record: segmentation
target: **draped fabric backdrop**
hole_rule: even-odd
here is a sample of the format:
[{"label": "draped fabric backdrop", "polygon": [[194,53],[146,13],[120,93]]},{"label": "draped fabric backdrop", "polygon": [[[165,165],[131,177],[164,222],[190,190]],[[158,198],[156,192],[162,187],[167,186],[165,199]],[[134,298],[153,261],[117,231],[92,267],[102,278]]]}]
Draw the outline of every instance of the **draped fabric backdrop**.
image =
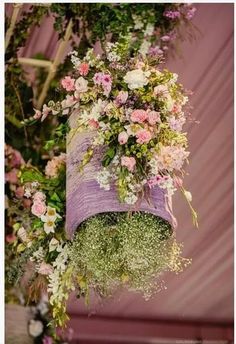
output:
[{"label": "draped fabric backdrop", "polygon": [[[182,58],[168,60],[168,68],[179,74],[181,82],[189,89],[194,91],[191,102],[194,108],[193,116],[200,124],[188,124],[191,157],[185,184],[187,189],[191,189],[193,196],[193,204],[199,214],[199,230],[193,228],[188,207],[180,195],[176,195],[173,200],[174,212],[178,220],[177,239],[184,242],[184,255],[193,259],[192,265],[179,276],[165,276],[167,290],[161,292],[153,299],[147,302],[138,295],[132,293],[122,292],[113,299],[104,302],[100,305],[98,301],[92,310],[95,315],[87,318],[88,309],[81,302],[76,302],[73,296],[69,308],[72,318],[71,323],[76,333],[75,337],[80,338],[80,343],[114,343],[123,338],[122,343],[155,343],[164,343],[163,339],[157,342],[157,338],[181,338],[232,339],[233,302],[233,107],[233,4],[197,4],[197,13],[193,22],[200,31],[197,39],[194,43],[184,42],[181,46]],[[39,51],[49,58],[54,56],[56,49],[56,36],[52,27],[52,18],[44,19],[41,26],[32,31],[26,47],[20,50],[20,56],[31,57]],[[7,4],[6,9],[10,15],[12,4]]]}]

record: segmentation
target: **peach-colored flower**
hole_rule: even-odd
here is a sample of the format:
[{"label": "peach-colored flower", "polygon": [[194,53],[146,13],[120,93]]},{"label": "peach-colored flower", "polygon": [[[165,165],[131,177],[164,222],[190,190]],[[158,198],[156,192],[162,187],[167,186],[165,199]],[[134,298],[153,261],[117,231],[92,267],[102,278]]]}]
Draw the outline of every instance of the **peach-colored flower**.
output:
[{"label": "peach-colored flower", "polygon": [[134,172],[133,171],[136,164],[136,161],[134,157],[132,157],[122,156],[121,159],[121,165],[127,167],[127,168],[130,172]]},{"label": "peach-colored flower", "polygon": [[64,153],[62,153],[58,156],[53,157],[53,159],[47,162],[47,164],[45,168],[45,172],[46,176],[51,177],[56,177],[58,173],[58,171],[65,163],[66,158],[66,154]]},{"label": "peach-colored flower", "polygon": [[66,76],[65,78],[61,80],[61,84],[64,89],[66,89],[66,91],[71,92],[69,91],[74,91],[75,89],[75,79],[71,78],[70,76]]},{"label": "peach-colored flower", "polygon": [[125,131],[121,131],[123,132],[119,133],[118,138],[119,143],[122,145],[127,143],[129,135],[128,137],[128,135]]},{"label": "peach-colored flower", "polygon": [[19,199],[23,198],[24,194],[24,189],[21,185],[20,187],[17,187],[15,191],[15,194],[18,199]]},{"label": "peach-colored flower", "polygon": [[144,110],[143,110],[137,109],[139,110],[134,110],[131,115],[131,119],[133,122],[142,123],[148,118],[147,112]]},{"label": "peach-colored flower", "polygon": [[84,62],[80,64],[78,68],[79,73],[83,76],[86,76],[88,74],[89,68],[89,64],[85,62]]},{"label": "peach-colored flower", "polygon": [[32,214],[38,217],[40,217],[45,213],[47,208],[46,209],[46,204],[44,202],[40,201],[35,201],[32,206],[31,209]]},{"label": "peach-colored flower", "polygon": [[44,262],[42,262],[39,268],[38,273],[44,275],[49,275],[53,272],[53,268],[52,265],[48,264]]},{"label": "peach-colored flower", "polygon": [[146,143],[147,143],[151,140],[152,136],[150,132],[148,130],[144,129],[140,129],[136,134],[137,139],[137,143],[141,144]]},{"label": "peach-colored flower", "polygon": [[149,124],[154,125],[158,122],[160,122],[160,113],[156,111],[151,111],[149,112],[148,113],[148,120]]}]

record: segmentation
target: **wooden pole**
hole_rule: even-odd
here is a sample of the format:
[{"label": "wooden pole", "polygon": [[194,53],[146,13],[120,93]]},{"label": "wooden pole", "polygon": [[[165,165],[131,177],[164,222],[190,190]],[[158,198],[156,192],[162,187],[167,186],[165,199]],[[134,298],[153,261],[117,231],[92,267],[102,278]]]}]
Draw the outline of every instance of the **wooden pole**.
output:
[{"label": "wooden pole", "polygon": [[64,53],[67,46],[72,33],[72,19],[71,19],[67,27],[65,35],[58,48],[55,58],[50,67],[49,72],[47,77],[40,95],[37,104],[37,109],[41,109],[42,106],[47,94],[50,84],[56,73],[58,65],[60,64]]},{"label": "wooden pole", "polygon": [[5,50],[6,50],[9,44],[12,34],[13,34],[17,19],[18,15],[20,10],[23,5],[18,3],[13,5],[13,11],[11,19],[11,22],[9,27],[6,33],[5,42]]},{"label": "wooden pole", "polygon": [[18,58],[18,62],[21,64],[27,65],[35,67],[41,67],[50,69],[52,66],[52,62],[47,60],[43,60],[32,58],[28,58],[20,57],[22,58]]}]

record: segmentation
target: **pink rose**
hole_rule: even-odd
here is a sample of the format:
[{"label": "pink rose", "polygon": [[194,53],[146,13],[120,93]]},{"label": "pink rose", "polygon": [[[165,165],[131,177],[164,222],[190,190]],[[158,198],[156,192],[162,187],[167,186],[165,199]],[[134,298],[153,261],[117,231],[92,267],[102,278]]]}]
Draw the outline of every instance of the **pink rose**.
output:
[{"label": "pink rose", "polygon": [[145,110],[141,110],[137,109],[139,110],[134,110],[131,115],[131,119],[133,122],[142,123],[148,118],[147,112]]},{"label": "pink rose", "polygon": [[130,172],[133,172],[134,168],[136,164],[136,161],[134,157],[130,157],[124,156],[121,158],[121,165],[126,167]]},{"label": "pink rose", "polygon": [[147,143],[151,140],[152,136],[150,132],[148,130],[144,129],[140,129],[136,134],[137,139],[137,143],[141,144],[146,143]]},{"label": "pink rose", "polygon": [[78,68],[79,73],[83,76],[86,76],[88,74],[89,68],[89,64],[85,62],[84,62],[80,64]]},{"label": "pink rose", "polygon": [[33,198],[34,202],[38,202],[36,201],[40,202],[44,201],[46,198],[45,194],[43,192],[39,191],[37,192],[33,195]]},{"label": "pink rose", "polygon": [[115,100],[115,104],[118,106],[119,106],[126,103],[126,102],[128,98],[128,92],[126,91],[120,91],[117,96]]},{"label": "pink rose", "polygon": [[158,122],[160,122],[160,113],[156,111],[151,111],[149,112],[148,113],[148,120],[149,124],[154,125]]},{"label": "pink rose", "polygon": [[5,177],[6,181],[12,184],[17,184],[18,182],[18,170],[16,169],[12,169],[10,172],[6,173]]},{"label": "pink rose", "polygon": [[128,137],[128,135],[125,131],[121,131],[123,132],[119,133],[118,138],[119,143],[122,145],[127,143],[129,135]]},{"label": "pink rose", "polygon": [[53,268],[52,265],[48,264],[44,262],[42,262],[39,268],[38,273],[44,275],[49,275],[53,272]]},{"label": "pink rose", "polygon": [[33,206],[32,204],[31,210],[32,214],[38,217],[42,217],[40,216],[43,215],[46,211],[46,206],[44,202],[40,201],[34,201]]},{"label": "pink rose", "polygon": [[61,80],[61,84],[64,89],[69,92],[70,91],[74,91],[75,89],[75,79],[71,78],[70,76],[66,76],[65,78]]}]

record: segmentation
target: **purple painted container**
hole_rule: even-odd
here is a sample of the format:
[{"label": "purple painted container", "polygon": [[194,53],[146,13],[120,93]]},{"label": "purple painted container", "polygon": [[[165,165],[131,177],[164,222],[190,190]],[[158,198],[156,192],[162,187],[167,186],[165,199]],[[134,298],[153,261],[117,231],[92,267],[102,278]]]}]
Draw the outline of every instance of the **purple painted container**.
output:
[{"label": "purple painted container", "polygon": [[[94,132],[83,132],[74,134],[72,139],[67,141],[67,173],[66,188],[67,192],[66,199],[66,231],[68,238],[72,239],[75,231],[82,222],[92,216],[100,213],[109,212],[125,212],[134,209],[130,206],[119,202],[115,188],[113,187],[108,191],[101,189],[96,179],[97,172],[102,168],[101,163],[102,151],[98,149],[94,154],[92,159],[84,168],[81,173],[79,170],[80,165],[94,135]],[[172,215],[171,204],[171,199],[167,199],[165,192],[157,186],[150,191],[150,202],[144,199],[135,210],[148,212],[160,217],[168,221],[175,227],[175,220]],[[70,119],[72,129],[74,128],[73,119]]]}]

